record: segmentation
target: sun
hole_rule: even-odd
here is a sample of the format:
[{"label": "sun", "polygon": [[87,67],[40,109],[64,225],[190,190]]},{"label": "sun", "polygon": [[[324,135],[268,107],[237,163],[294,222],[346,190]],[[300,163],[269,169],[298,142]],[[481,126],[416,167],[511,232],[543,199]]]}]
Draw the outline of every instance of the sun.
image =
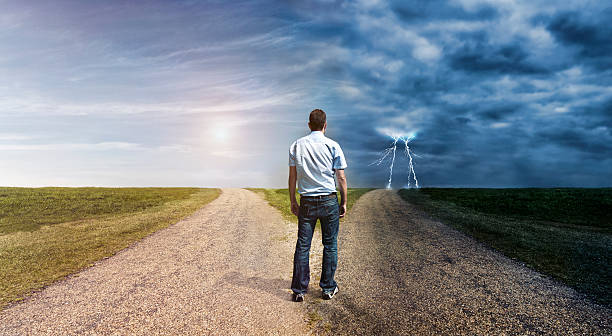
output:
[{"label": "sun", "polygon": [[212,128],[212,132],[214,139],[220,142],[225,141],[229,138],[230,134],[228,127],[226,127],[221,125],[217,125]]}]

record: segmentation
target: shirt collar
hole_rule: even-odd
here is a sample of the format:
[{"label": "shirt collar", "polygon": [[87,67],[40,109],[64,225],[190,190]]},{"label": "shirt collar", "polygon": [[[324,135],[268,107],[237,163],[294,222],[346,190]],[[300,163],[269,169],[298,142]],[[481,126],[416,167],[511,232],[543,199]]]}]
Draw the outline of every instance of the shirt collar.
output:
[{"label": "shirt collar", "polygon": [[311,135],[316,136],[324,136],[323,132],[321,131],[311,131]]}]

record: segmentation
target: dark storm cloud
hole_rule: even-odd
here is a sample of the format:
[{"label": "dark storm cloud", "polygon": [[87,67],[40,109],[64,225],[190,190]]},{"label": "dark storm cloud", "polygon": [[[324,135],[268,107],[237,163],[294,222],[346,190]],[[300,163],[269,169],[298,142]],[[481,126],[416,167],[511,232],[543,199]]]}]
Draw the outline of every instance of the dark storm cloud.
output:
[{"label": "dark storm cloud", "polygon": [[605,139],[598,137],[593,137],[587,132],[583,130],[571,129],[565,129],[561,130],[555,129],[550,129],[544,131],[538,132],[536,137],[534,137],[534,142],[545,143],[555,143],[563,147],[573,148],[585,153],[596,154],[608,154],[612,152],[612,144]]},{"label": "dark storm cloud", "polygon": [[612,27],[609,22],[612,22],[612,8],[609,8],[599,13],[590,13],[589,17],[585,17],[579,12],[566,12],[559,14],[550,21],[547,27],[558,40],[565,45],[571,47],[576,47],[578,50],[578,56],[575,61],[591,64],[603,70],[608,69],[612,64]]},{"label": "dark storm cloud", "polygon": [[[435,101],[439,94],[446,92],[456,84],[452,79],[443,75],[417,75],[408,73],[403,75],[398,84],[391,89],[391,92],[396,93],[404,100],[418,98],[425,101],[429,98],[434,100],[433,104],[438,102]],[[397,101],[397,97],[392,101]],[[405,101],[401,101],[401,103],[405,103]]]},{"label": "dark storm cloud", "polygon": [[434,19],[445,19],[473,21],[478,20],[492,20],[499,16],[496,8],[488,5],[480,5],[475,11],[467,11],[459,5],[454,5],[446,1],[438,0],[434,1],[391,1],[391,8],[396,15],[402,20],[409,23],[417,23]]},{"label": "dark storm cloud", "polygon": [[495,121],[503,120],[510,116],[519,110],[522,107],[519,105],[514,105],[505,103],[501,103],[499,107],[493,107],[489,108],[489,107],[485,108],[484,110],[479,112],[479,115],[484,119]]},{"label": "dark storm cloud", "polygon": [[534,64],[527,60],[528,54],[519,44],[490,48],[488,44],[478,43],[474,45],[465,46],[450,56],[450,64],[453,69],[475,72],[505,74],[539,74],[548,72],[543,65]]},{"label": "dark storm cloud", "polygon": [[585,112],[593,117],[585,118],[584,122],[586,128],[608,128],[605,130],[607,134],[612,135],[612,99],[608,99],[608,100],[596,105],[585,108]]},{"label": "dark storm cloud", "polygon": [[[612,92],[610,71],[604,71],[612,54],[610,11],[599,8],[585,8],[571,2],[564,5],[529,2],[495,6],[490,3],[427,1],[395,1],[343,6],[345,17],[339,21],[328,12],[310,13],[316,19],[300,26],[300,41],[325,41],[330,49],[321,48],[309,54],[322,60],[313,70],[326,90],[335,90],[344,85],[350,85],[352,94],[342,96],[342,90],[326,105],[331,113],[343,113],[347,116],[330,123],[332,134],[346,148],[352,168],[350,172],[359,183],[385,185],[387,168],[369,165],[393,140],[378,130],[392,128],[418,132],[410,147],[421,156],[414,161],[422,185],[467,186],[596,186],[609,185],[612,178],[612,135],[610,129]],[[405,158],[399,155],[394,186],[402,186],[407,176]],[[333,57],[325,57],[327,51],[335,53]]]}]

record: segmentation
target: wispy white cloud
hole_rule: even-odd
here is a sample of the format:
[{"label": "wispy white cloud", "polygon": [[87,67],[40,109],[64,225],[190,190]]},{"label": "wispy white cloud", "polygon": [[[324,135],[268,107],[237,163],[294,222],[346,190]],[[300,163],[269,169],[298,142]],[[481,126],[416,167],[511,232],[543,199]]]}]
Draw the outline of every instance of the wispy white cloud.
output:
[{"label": "wispy white cloud", "polygon": [[491,128],[504,128],[510,126],[510,123],[506,122],[496,122],[498,123],[493,123],[491,124]]},{"label": "wispy white cloud", "polygon": [[251,158],[259,155],[256,153],[252,153],[246,152],[242,150],[224,150],[220,151],[215,151],[211,152],[211,155],[218,157],[230,159],[240,159]]},{"label": "wispy white cloud", "polygon": [[32,139],[35,137],[31,135],[22,134],[0,133],[0,141],[4,141],[23,140],[27,140]]},{"label": "wispy white cloud", "polygon": [[[0,144],[0,151],[67,151],[71,152],[84,151],[154,151],[180,153],[189,153],[193,151],[193,146],[182,144],[171,144],[156,146],[147,146],[137,143],[114,141],[106,141],[108,142],[88,143],[55,143],[41,144],[19,143]],[[21,140],[23,139],[14,138],[13,140]]]},{"label": "wispy white cloud", "polygon": [[86,151],[111,150],[142,150],[143,148],[140,144],[124,142],[102,142],[100,143],[72,143],[50,144],[0,144],[0,151],[77,151],[82,150]]}]

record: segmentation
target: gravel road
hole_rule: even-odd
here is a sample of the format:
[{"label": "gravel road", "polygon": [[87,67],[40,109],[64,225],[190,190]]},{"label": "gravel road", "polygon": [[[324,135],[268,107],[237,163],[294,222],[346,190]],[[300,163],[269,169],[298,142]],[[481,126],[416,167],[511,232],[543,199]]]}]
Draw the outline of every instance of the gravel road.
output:
[{"label": "gravel road", "polygon": [[178,334],[183,335],[216,334],[307,334],[309,330],[305,308],[290,301],[290,287],[296,227],[283,220],[278,212],[250,190],[225,189],[218,198],[181,222],[155,233],[126,249],[73,276],[52,285],[0,313],[0,335],[23,335],[27,334],[70,335],[131,335]]},{"label": "gravel road", "polygon": [[313,301],[310,307],[324,318],[318,325],[321,332],[331,329],[332,334],[390,335],[612,335],[612,311],[589,301],[572,289],[556,282],[486,247],[463,234],[438,222],[430,220],[400,198],[395,191],[376,190],[363,195],[354,206],[347,221],[341,224],[339,242],[339,264],[336,277],[341,291],[333,301]]},{"label": "gravel road", "polygon": [[181,222],[158,232],[81,272],[58,282],[0,312],[0,335],[47,334],[147,335],[164,334],[198,335],[203,334],[269,334],[292,335],[316,334],[409,335],[584,335],[611,335],[610,309],[592,303],[576,292],[486,247],[457,231],[430,219],[405,202],[394,191],[378,190],[370,192],[360,198],[340,227],[338,281],[341,292],[331,301],[321,301],[318,284],[322,252],[320,231],[315,232],[311,254],[311,285],[304,304],[290,302],[290,286],[293,252],[297,230],[296,224],[283,221],[279,213],[258,196],[248,190],[224,189],[220,197]]}]

